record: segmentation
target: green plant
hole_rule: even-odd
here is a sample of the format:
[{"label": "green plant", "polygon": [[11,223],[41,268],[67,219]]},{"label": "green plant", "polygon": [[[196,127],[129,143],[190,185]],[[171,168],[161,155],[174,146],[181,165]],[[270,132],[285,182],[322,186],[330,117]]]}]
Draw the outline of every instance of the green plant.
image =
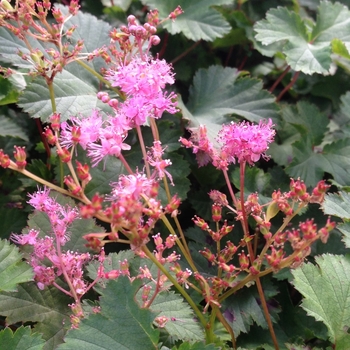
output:
[{"label": "green plant", "polygon": [[[348,267],[347,189],[349,170],[349,98],[347,78],[350,58],[347,41],[349,9],[340,3],[309,1],[283,1],[282,7],[275,7],[281,2],[229,1],[104,1],[99,9],[89,1],[70,1],[68,6],[42,1],[0,1],[1,118],[4,126],[0,132],[0,158],[1,172],[0,311],[6,326],[0,333],[0,349],[58,349],[292,349],[327,348],[346,349],[348,341]],[[121,19],[127,24],[115,29],[108,23]],[[345,220],[336,230],[336,221]]]}]

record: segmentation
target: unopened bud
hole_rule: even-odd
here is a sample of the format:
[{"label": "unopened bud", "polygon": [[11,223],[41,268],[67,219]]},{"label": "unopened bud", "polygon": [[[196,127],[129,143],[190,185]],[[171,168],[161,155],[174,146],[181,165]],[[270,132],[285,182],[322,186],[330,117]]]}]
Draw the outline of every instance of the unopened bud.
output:
[{"label": "unopened bud", "polygon": [[26,160],[26,156],[25,147],[22,147],[14,146],[15,150],[14,153],[14,157],[16,160],[16,165],[17,165],[19,169],[24,169],[27,163]]},{"label": "unopened bud", "polygon": [[14,11],[14,9],[10,3],[6,0],[2,0],[1,3],[1,7],[9,11]]}]

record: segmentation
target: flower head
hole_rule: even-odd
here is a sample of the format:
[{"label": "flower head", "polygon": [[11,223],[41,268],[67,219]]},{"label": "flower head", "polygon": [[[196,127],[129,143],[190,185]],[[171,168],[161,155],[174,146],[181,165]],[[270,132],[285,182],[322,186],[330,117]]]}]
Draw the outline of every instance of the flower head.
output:
[{"label": "flower head", "polygon": [[158,95],[158,92],[165,88],[165,84],[174,84],[174,73],[172,73],[172,68],[165,60],[153,59],[143,60],[139,57],[135,57],[127,64],[119,67],[117,71],[109,71],[107,79],[111,81],[112,86],[119,86],[123,92],[129,96],[133,96],[137,95],[152,98]]},{"label": "flower head", "polygon": [[232,123],[223,126],[218,136],[218,141],[223,144],[221,152],[226,155],[229,163],[235,163],[237,159],[238,163],[245,162],[252,164],[260,159],[261,156],[266,158],[265,152],[268,148],[268,144],[272,142],[276,131],[272,129],[273,125],[271,119],[266,123],[262,121],[258,124],[254,124],[244,121],[240,123]]}]

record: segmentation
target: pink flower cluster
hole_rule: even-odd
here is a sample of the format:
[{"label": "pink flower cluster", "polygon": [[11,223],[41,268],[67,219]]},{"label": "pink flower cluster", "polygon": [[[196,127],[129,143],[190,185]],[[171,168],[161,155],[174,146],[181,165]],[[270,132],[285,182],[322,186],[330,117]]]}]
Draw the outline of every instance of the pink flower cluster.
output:
[{"label": "pink flower cluster", "polygon": [[62,253],[62,248],[69,239],[69,227],[78,217],[78,212],[76,208],[72,208],[68,205],[64,206],[60,204],[51,196],[49,189],[42,189],[31,195],[28,203],[32,205],[35,210],[46,213],[50,222],[51,231],[42,236],[38,230],[32,229],[25,235],[12,234],[11,239],[16,243],[22,245],[30,245],[34,248],[29,262],[32,266],[35,274],[35,279],[39,289],[44,289],[45,286],[54,285],[67,294],[73,296],[70,291],[66,291],[56,284],[56,278],[62,275],[68,280],[77,295],[83,295],[86,291],[88,287],[83,277],[83,265],[90,261],[91,257],[89,253],[81,253],[67,251]]},{"label": "pink flower cluster", "polygon": [[126,101],[119,106],[118,114],[126,116],[129,122],[129,127],[139,126],[145,124],[148,117],[159,119],[165,111],[171,114],[177,113],[175,98],[177,96],[172,92],[168,93],[164,91],[166,84],[174,84],[174,75],[171,67],[166,61],[152,58],[146,56],[143,58],[134,56],[129,63],[120,66],[115,70],[110,70],[106,77],[112,84],[113,87],[118,87],[124,92],[127,97]]},{"label": "pink flower cluster", "polygon": [[208,137],[206,127],[202,125],[197,129],[193,130],[190,140],[180,138],[180,142],[187,148],[193,148],[193,152],[196,156],[199,166],[204,166],[210,162],[219,169],[226,170],[229,164],[240,163],[246,162],[251,165],[262,157],[267,158],[265,153],[268,148],[269,143],[273,141],[275,133],[271,119],[267,122],[261,121],[258,125],[244,121],[240,123],[236,123],[232,122],[227,125],[223,125],[218,134],[217,140],[221,146],[216,148]]},{"label": "pink flower cluster", "polygon": [[244,162],[251,164],[259,160],[261,156],[264,157],[265,153],[268,148],[268,144],[272,142],[274,138],[275,132],[272,128],[273,125],[271,119],[266,123],[260,120],[259,124],[252,124],[244,121],[240,123],[231,123],[227,125],[224,125],[219,133],[218,140],[223,145],[221,149],[222,154],[225,154],[229,163],[235,163],[236,159],[239,163]]},{"label": "pink flower cluster", "polygon": [[115,70],[110,70],[107,75],[107,79],[111,81],[113,86],[118,86],[126,95],[126,100],[121,103],[114,99],[110,99],[107,93],[102,92],[97,95],[102,101],[108,103],[115,110],[115,116],[110,116],[105,120],[95,111],[87,118],[72,117],[70,121],[61,123],[61,129],[60,142],[63,147],[69,149],[78,144],[87,151],[87,155],[91,158],[93,167],[108,156],[120,157],[122,151],[130,149],[130,145],[124,142],[128,135],[129,130],[137,126],[141,126],[147,122],[147,118],[160,118],[165,111],[172,114],[177,112],[175,99],[176,95],[172,92],[168,93],[163,91],[167,84],[174,84],[172,69],[164,60],[152,59],[146,56],[146,62],[136,55],[128,64],[122,65]]}]

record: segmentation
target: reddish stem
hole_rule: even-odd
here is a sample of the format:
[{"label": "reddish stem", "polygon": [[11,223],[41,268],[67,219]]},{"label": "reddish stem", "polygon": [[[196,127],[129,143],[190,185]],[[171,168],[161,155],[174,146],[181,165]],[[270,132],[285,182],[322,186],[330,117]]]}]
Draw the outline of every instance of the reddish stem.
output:
[{"label": "reddish stem", "polygon": [[272,93],[278,85],[289,71],[290,70],[290,66],[287,66],[285,70],[283,72],[278,78],[269,90],[270,93]]},{"label": "reddish stem", "polygon": [[164,36],[164,38],[162,40],[162,47],[159,52],[158,55],[159,58],[162,58],[165,52],[167,45],[169,37],[169,35],[167,32]]},{"label": "reddish stem", "polygon": [[193,45],[183,52],[178,56],[175,58],[169,63],[174,64],[178,61],[184,57],[196,47],[201,43],[201,40],[198,41],[193,44]]},{"label": "reddish stem", "polygon": [[[271,319],[268,309],[264,293],[259,276],[256,276],[255,279],[260,299],[261,303],[271,336],[275,349],[279,350],[279,347]],[[245,238],[249,238],[249,229],[247,216],[244,205],[244,181],[245,167],[246,163],[242,162],[240,165],[240,198],[242,215],[242,219],[241,221],[243,228]],[[247,245],[250,261],[252,265],[255,259],[254,250],[253,252],[252,242],[248,239]]]},{"label": "reddish stem", "polygon": [[279,102],[283,96],[294,84],[298,78],[300,73],[301,72],[296,72],[294,75],[294,76],[291,81],[281,92],[278,96],[276,100],[276,102]]},{"label": "reddish stem", "polygon": [[[43,133],[43,130],[41,122],[39,118],[36,118],[35,121],[40,134],[41,140],[43,143],[47,156],[48,159],[50,159],[51,154],[51,150],[49,146],[46,138]],[[48,163],[47,165],[48,169],[50,166]]]}]

